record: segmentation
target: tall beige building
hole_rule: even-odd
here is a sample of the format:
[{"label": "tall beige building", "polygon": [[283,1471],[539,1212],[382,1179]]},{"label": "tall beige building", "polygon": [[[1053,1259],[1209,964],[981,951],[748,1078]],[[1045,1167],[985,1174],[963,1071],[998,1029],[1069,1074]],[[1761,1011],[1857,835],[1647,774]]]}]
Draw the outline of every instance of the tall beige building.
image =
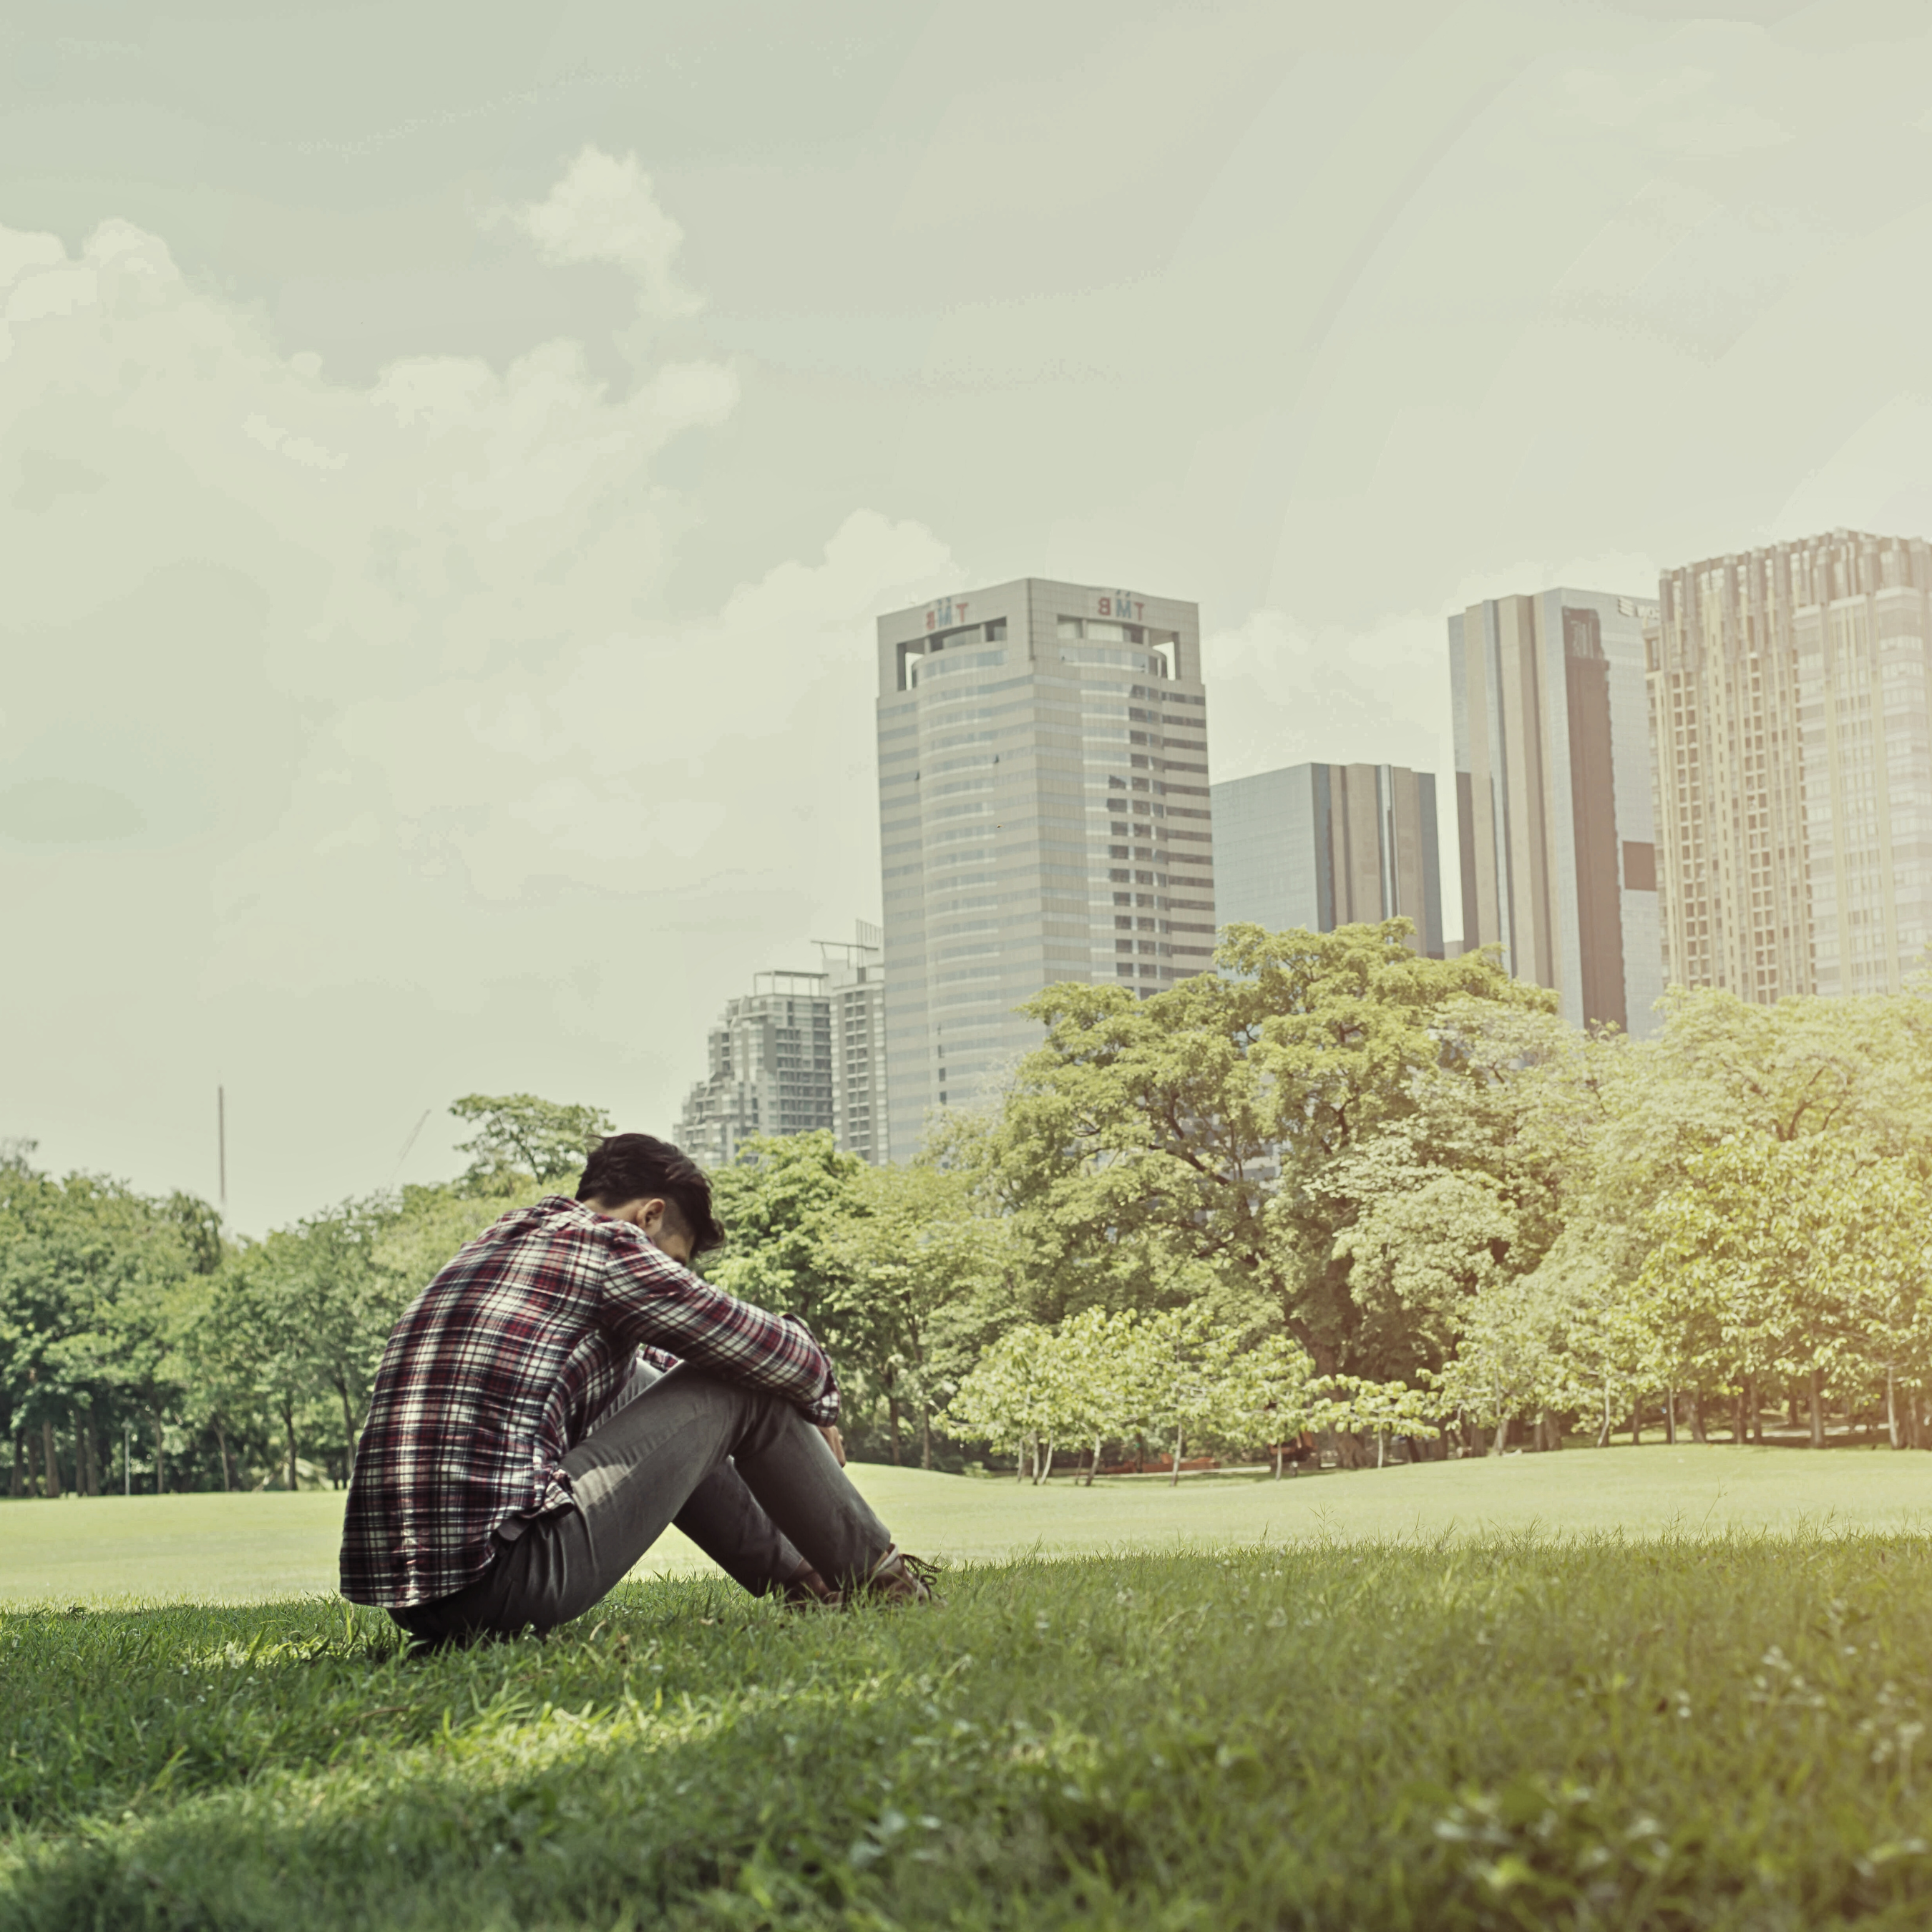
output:
[{"label": "tall beige building", "polygon": [[1665,958],[1671,980],[1768,1003],[1787,994],[1896,992],[1932,939],[1932,711],[1927,686],[1932,645],[1932,545],[1842,530],[1678,568],[1666,574],[1647,645]]},{"label": "tall beige building", "polygon": [[1123,589],[1024,578],[889,614],[878,619],[878,728],[886,980],[884,1029],[892,1159],[910,1158],[934,1111],[973,1102],[1042,1034],[1015,1008],[1052,982],[1105,981],[1148,994],[1212,967],[1215,915],[1214,853],[1197,606]]},{"label": "tall beige building", "polygon": [[1498,944],[1513,975],[1557,991],[1563,1016],[1574,1024],[1609,1024],[1640,1036],[1656,1025],[1654,1006],[1663,989],[1645,688],[1645,624],[1656,615],[1648,601],[1570,588],[1485,601],[1448,620],[1464,944]]}]

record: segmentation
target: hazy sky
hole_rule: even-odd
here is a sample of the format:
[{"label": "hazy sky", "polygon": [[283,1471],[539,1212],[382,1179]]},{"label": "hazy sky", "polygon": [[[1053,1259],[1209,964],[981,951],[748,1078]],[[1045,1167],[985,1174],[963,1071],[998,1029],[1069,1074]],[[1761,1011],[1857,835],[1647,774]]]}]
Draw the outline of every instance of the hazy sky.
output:
[{"label": "hazy sky", "polygon": [[1443,615],[1473,597],[1560,581],[1650,595],[1658,566],[1834,524],[1932,534],[1932,12],[1919,0],[1838,4],[1132,4],[1132,0],[739,5],[15,4],[0,20],[0,1132],[37,1137],[43,1160],[213,1192],[214,1085],[228,1088],[233,1217],[256,1229],[350,1192],[449,1172],[449,1098],[526,1088],[668,1132],[723,998],[878,910],[870,618],[938,590],[1032,574],[1136,586],[1202,604],[1217,777],[1316,757],[1448,765]]}]

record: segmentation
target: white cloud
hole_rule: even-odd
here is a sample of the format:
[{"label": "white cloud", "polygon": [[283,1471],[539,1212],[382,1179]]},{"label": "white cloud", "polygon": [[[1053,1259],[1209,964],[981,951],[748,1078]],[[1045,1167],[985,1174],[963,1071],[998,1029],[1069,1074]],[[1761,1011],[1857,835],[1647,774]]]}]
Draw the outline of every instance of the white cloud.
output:
[{"label": "white cloud", "polygon": [[688,313],[699,306],[697,298],[677,282],[674,268],[683,238],[682,228],[658,204],[650,178],[633,154],[618,158],[587,145],[543,201],[500,211],[497,217],[530,237],[542,260],[554,265],[604,262],[621,268],[636,279],[645,304],[660,316]]},{"label": "white cloud", "polygon": [[[541,1084],[563,1040],[608,1027],[611,1008],[586,991],[613,974],[656,1016],[640,1054],[658,1125],[700,1063],[702,1034],[724,993],[758,967],[808,960],[808,938],[878,913],[872,713],[875,611],[960,580],[946,547],[920,525],[851,510],[814,554],[762,568],[710,611],[665,616],[661,587],[686,510],[656,472],[666,444],[728,417],[738,389],[722,362],[643,359],[625,394],[593,378],[577,343],[553,340],[502,366],[440,355],[395,362],[366,386],[328,381],[314,356],[284,352],[255,314],[186,281],[159,238],[110,223],[71,259],[55,239],[0,231],[0,281],[12,346],[0,370],[0,544],[10,560],[0,646],[8,666],[0,790],[121,801],[129,837],[63,848],[43,887],[67,894],[59,945],[22,966],[36,1010],[123,1012],[146,1053],[202,1032],[228,1039],[242,1005],[319,1081],[365,1047],[297,1016],[379,990],[386,1010],[476,1013],[508,1002],[520,1084]],[[677,235],[634,164],[589,155],[530,218],[547,257],[622,260],[653,301],[664,296]],[[139,900],[143,971],[131,992],[116,932]],[[38,846],[14,839],[6,864],[51,867]],[[406,1063],[420,1048],[414,1035],[382,1042]]]}]

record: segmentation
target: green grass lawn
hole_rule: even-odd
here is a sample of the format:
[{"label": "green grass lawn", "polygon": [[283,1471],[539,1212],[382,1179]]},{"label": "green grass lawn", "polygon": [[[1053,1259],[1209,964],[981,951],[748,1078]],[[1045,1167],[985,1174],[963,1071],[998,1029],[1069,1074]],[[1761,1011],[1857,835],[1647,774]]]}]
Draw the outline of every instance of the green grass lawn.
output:
[{"label": "green grass lawn", "polygon": [[[1060,1477],[1042,1486],[854,1465],[860,1484],[908,1548],[969,1561],[1205,1543],[1400,1539],[1530,1531],[1540,1536],[1932,1528],[1932,1457],[1883,1451],[1648,1445],[1300,1477],[1186,1478],[1177,1490],[1156,1477],[1106,1480],[1087,1490]],[[237,1602],[334,1590],[341,1494],[310,1492],[0,1503],[0,1603]],[[674,1532],[646,1558],[639,1576],[714,1574]]]},{"label": "green grass lawn", "polygon": [[862,1472],[909,1544],[964,1553],[938,1610],[789,1618],[700,1574],[634,1580],[584,1623],[551,1637],[407,1660],[386,1619],[328,1600],[336,1498],[314,1496],[7,1505],[0,1510],[0,1570],[26,1595],[99,1603],[136,1586],[154,1596],[312,1589],[278,1601],[67,1610],[0,1606],[0,1926],[11,1932],[93,1928],[1148,1928],[1154,1932],[1312,1928],[1919,1928],[1932,1919],[1932,1458],[1660,1448],[1270,1481],[1032,1489],[904,1472]]}]

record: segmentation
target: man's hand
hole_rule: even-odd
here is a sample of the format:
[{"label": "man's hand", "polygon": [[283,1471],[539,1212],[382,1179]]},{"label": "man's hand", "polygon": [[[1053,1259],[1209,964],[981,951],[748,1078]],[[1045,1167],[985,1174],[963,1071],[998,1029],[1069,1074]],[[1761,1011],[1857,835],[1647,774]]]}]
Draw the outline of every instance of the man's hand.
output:
[{"label": "man's hand", "polygon": [[846,1466],[846,1457],[840,1430],[836,1425],[820,1426],[820,1432],[831,1449],[840,1467]]}]

